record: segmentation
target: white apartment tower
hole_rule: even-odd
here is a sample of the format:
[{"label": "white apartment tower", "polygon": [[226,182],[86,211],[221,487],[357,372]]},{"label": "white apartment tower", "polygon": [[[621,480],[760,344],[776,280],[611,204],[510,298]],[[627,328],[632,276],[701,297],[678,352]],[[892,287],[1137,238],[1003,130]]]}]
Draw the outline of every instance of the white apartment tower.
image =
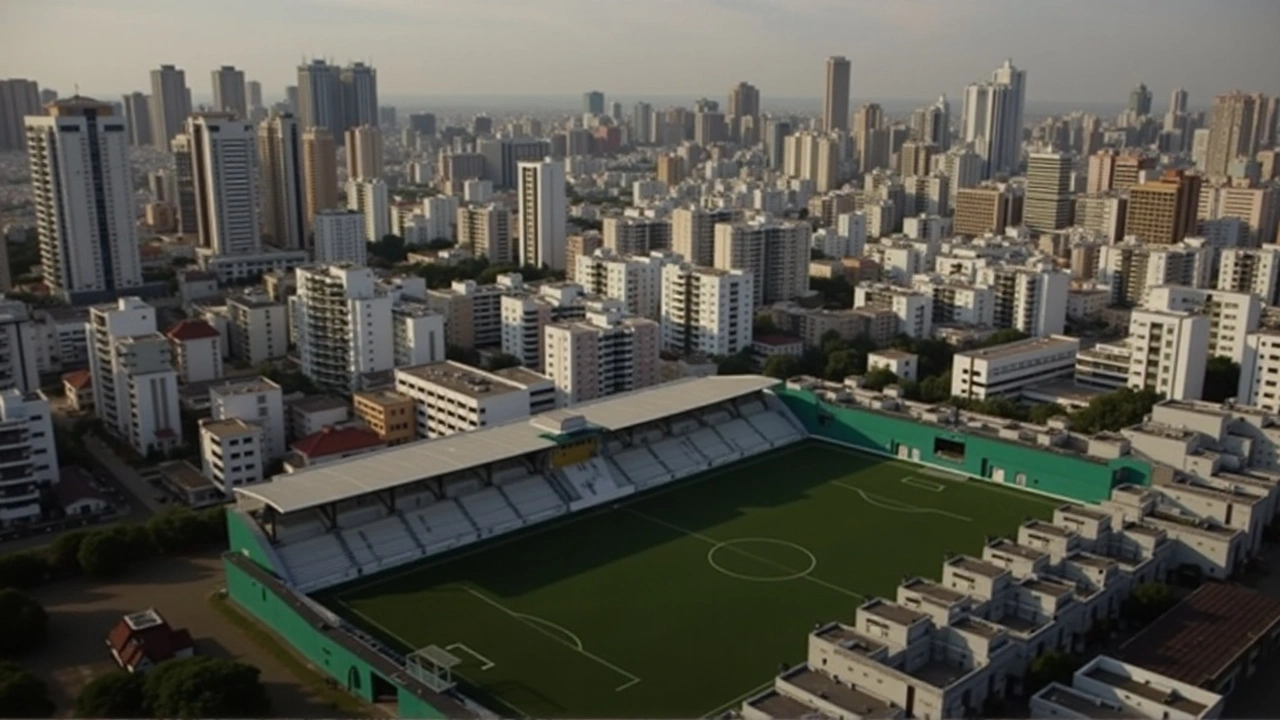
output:
[{"label": "white apartment tower", "polygon": [[1150,388],[1172,400],[1199,399],[1202,393],[1204,376],[1210,341],[1210,320],[1202,315],[1184,312],[1141,310],[1131,312],[1128,343],[1131,354],[1128,386],[1135,389]]},{"label": "white apartment tower", "polygon": [[96,413],[106,428],[127,442],[141,455],[157,452],[166,453],[180,446],[183,441],[178,392],[177,373],[173,364],[170,344],[164,336],[156,332],[156,310],[137,297],[122,297],[116,303],[91,307],[88,326],[89,356]]},{"label": "white apartment tower", "polygon": [[1241,369],[1236,399],[1240,405],[1260,408],[1271,413],[1280,413],[1280,332],[1273,330],[1265,330],[1249,334],[1246,338],[1244,356],[1240,364]]},{"label": "white apartment tower", "polygon": [[50,104],[47,115],[27,117],[26,124],[32,192],[44,279],[51,289],[74,303],[113,297],[142,283],[133,197],[133,185],[128,157],[129,137],[123,119],[112,116],[111,106],[78,96]]},{"label": "white apartment tower", "polygon": [[512,237],[514,222],[513,213],[506,207],[499,204],[488,204],[481,206],[460,207],[457,211],[457,246],[471,251],[474,257],[488,257],[493,264],[508,264],[515,258]]},{"label": "white apartment tower", "polygon": [[205,113],[191,116],[187,121],[186,132],[191,141],[194,188],[199,241],[202,246],[212,249],[215,255],[251,255],[261,252],[258,214],[257,138],[254,123],[238,120],[231,113]]},{"label": "white apartment tower", "polygon": [[1069,227],[1072,219],[1072,190],[1071,186],[1072,156],[1065,153],[1033,153],[1029,156],[1023,216],[1024,224],[1033,231],[1049,231]]},{"label": "white apartment tower", "polygon": [[1264,248],[1223,248],[1220,253],[1220,264],[1217,287],[1221,290],[1244,293],[1251,293],[1258,296],[1266,304],[1276,304],[1280,299],[1280,249],[1273,247]]},{"label": "white apartment tower", "polygon": [[38,334],[31,321],[29,309],[25,303],[0,297],[0,390],[17,389],[24,393],[31,393],[39,390],[38,351]]},{"label": "white apartment tower", "polygon": [[733,209],[677,208],[671,213],[671,249],[687,262],[699,266],[712,266],[715,261],[715,228],[717,224],[734,222],[739,219],[740,211]]},{"label": "white apartment tower", "polygon": [[301,148],[302,129],[292,114],[273,114],[258,126],[258,158],[260,193],[260,213],[263,239],[268,243],[282,249],[303,249],[307,225],[305,192],[306,186]]},{"label": "white apartment tower", "polygon": [[334,264],[347,263],[358,266],[367,265],[366,218],[361,212],[351,210],[326,210],[319,213],[313,218],[314,238],[314,261],[321,264]]},{"label": "white apartment tower", "polygon": [[991,82],[971,84],[965,90],[962,136],[965,141],[972,144],[978,155],[985,160],[985,178],[1000,174],[1015,174],[1020,165],[1025,94],[1025,71],[1019,70],[1008,60],[993,73]]},{"label": "white apartment tower", "polygon": [[288,451],[286,436],[286,423],[282,388],[265,377],[247,380],[231,381],[211,387],[209,393],[211,417],[215,420],[240,420],[260,426],[263,432],[263,443],[266,456],[273,460],[283,458]]},{"label": "white apartment tower", "polygon": [[653,319],[657,319],[660,311],[662,287],[662,272],[665,265],[676,262],[674,256],[658,252],[647,255],[623,256],[605,249],[598,249],[591,256],[583,255],[576,258],[575,279],[588,293],[620,301],[631,315]]},{"label": "white apartment tower", "polygon": [[348,209],[362,214],[365,222],[364,236],[365,242],[377,242],[390,232],[390,213],[388,188],[384,180],[348,180],[346,187]]},{"label": "white apartment tower", "polygon": [[297,269],[297,294],[290,298],[293,322],[298,334],[297,342],[302,372],[320,386],[348,393],[361,389],[361,377],[368,373],[394,368],[394,346],[391,309],[393,301],[387,294],[378,291],[374,274],[370,268],[328,265]]},{"label": "white apartment tower", "polygon": [[232,113],[238,120],[248,120],[248,106],[244,73],[232,66],[223,66],[211,72],[213,97],[213,109],[218,112]]},{"label": "white apartment tower", "polygon": [[503,352],[516,358],[526,367],[540,371],[543,357],[543,330],[548,323],[583,319],[586,313],[582,286],[571,283],[549,283],[538,287],[536,292],[503,295],[500,300],[501,344]]},{"label": "white apartment tower", "polygon": [[666,264],[661,269],[661,304],[660,327],[662,348],[679,354],[700,353],[710,356],[726,356],[736,354],[751,345],[753,317],[750,302],[754,301],[753,275],[745,270],[728,271],[685,264]]},{"label": "white apartment tower", "polygon": [[748,222],[724,223],[715,225],[715,267],[724,270],[746,270],[753,274],[754,307],[797,298],[807,293],[809,288],[808,266],[809,262],[811,229],[808,223],[767,220],[757,220]]},{"label": "white apartment tower", "polygon": [[1209,356],[1226,356],[1236,363],[1243,363],[1246,355],[1246,337],[1258,330],[1261,322],[1263,304],[1259,297],[1250,293],[1210,290],[1171,285],[1151,287],[1145,309],[1163,311],[1175,311],[1201,314],[1209,320]]},{"label": "white apartment tower", "polygon": [[880,283],[861,283],[854,288],[854,309],[891,310],[898,318],[897,332],[913,338],[929,338],[932,333],[932,323],[933,301],[931,295],[908,289]]},{"label": "white apartment tower", "polygon": [[172,65],[163,65],[158,69],[151,71],[151,94],[149,102],[152,119],[151,124],[152,137],[156,147],[167,151],[173,138],[180,133],[192,109],[190,92],[185,83],[185,72]]},{"label": "white apartment tower", "polygon": [[991,288],[994,296],[993,323],[996,328],[1014,328],[1035,337],[1060,334],[1064,331],[1070,275],[1064,272],[1018,267],[999,266],[980,268],[977,274],[977,283]]},{"label": "white apartment tower", "polygon": [[565,175],[563,163],[547,159],[542,161],[517,163],[520,252],[520,263],[537,267],[545,266],[555,270],[566,270],[566,231],[567,203],[565,191]]},{"label": "white apartment tower", "polygon": [[649,319],[627,317],[619,305],[606,302],[603,306],[588,313],[583,321],[548,324],[544,329],[543,373],[555,384],[558,407],[565,407],[581,402],[647,387],[658,383],[659,324]]},{"label": "white apartment tower", "polygon": [[0,442],[4,447],[4,471],[0,476],[0,528],[40,520],[42,493],[59,481],[59,465],[50,409],[46,398],[40,392],[24,392],[14,387],[0,391]]}]

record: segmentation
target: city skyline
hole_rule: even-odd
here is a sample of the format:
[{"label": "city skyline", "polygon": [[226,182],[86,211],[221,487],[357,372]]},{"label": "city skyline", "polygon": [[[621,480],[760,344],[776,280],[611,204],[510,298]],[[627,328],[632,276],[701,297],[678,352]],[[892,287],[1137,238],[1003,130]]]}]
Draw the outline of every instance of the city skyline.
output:
[{"label": "city skyline", "polygon": [[[147,88],[147,74],[164,62],[186,70],[194,99],[210,103],[209,72],[231,64],[262,84],[266,101],[282,98],[285,86],[295,84],[297,64],[312,57],[368,62],[379,70],[379,91],[388,97],[489,95],[558,96],[599,88],[608,96],[720,94],[742,79],[758,86],[763,100],[822,98],[825,57],[842,54],[851,60],[852,98],[908,99],[955,95],[1008,56],[1029,71],[1027,101],[1123,102],[1140,81],[1155,92],[1157,112],[1174,86],[1187,88],[1194,106],[1206,106],[1212,96],[1236,89],[1278,94],[1280,87],[1269,52],[1236,52],[1226,61],[1209,49],[1222,46],[1266,48],[1269,30],[1280,24],[1280,4],[1245,0],[1222,6],[1179,0],[1137,0],[1115,6],[1091,0],[1029,7],[1000,0],[948,3],[920,0],[887,4],[817,0],[685,0],[674,13],[655,6],[610,5],[605,15],[587,0],[550,0],[534,8],[505,0],[483,3],[442,3],[401,0],[281,0],[266,6],[235,0],[213,7],[132,0],[101,6],[75,0],[8,6],[0,58],[10,74],[37,80],[44,87],[105,97]],[[76,56],[41,52],[39,42],[53,26],[66,43],[87,45],[115,32],[147,36],[148,43],[124,46],[85,65]],[[664,53],[644,56],[616,52],[616,29],[663,38]],[[186,26],[242,38],[239,43],[195,43],[172,28]],[[1195,27],[1196,43],[1169,42]],[[1045,42],[1046,27],[1073,42]],[[482,39],[497,50],[476,57],[474,50]],[[509,71],[515,62],[526,71],[516,78]],[[994,30],[1000,41],[981,39]],[[252,16],[252,26],[233,20]],[[441,67],[441,58],[459,58]]]}]

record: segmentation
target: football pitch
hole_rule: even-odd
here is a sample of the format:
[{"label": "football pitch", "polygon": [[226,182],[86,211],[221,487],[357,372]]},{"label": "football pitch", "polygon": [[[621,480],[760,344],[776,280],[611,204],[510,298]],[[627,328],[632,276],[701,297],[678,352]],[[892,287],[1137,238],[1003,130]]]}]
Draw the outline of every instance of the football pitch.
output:
[{"label": "football pitch", "polygon": [[1028,517],[1050,517],[1057,501],[811,440],[602,507],[321,594],[319,599],[374,634],[406,650],[437,644],[464,661],[455,671],[465,691],[495,709],[531,717],[701,717],[728,709],[770,683],[781,666],[804,661],[808,634],[818,622],[851,621],[856,607],[868,596],[892,597],[905,576],[939,577],[946,552],[979,553],[987,535],[1009,535]]}]

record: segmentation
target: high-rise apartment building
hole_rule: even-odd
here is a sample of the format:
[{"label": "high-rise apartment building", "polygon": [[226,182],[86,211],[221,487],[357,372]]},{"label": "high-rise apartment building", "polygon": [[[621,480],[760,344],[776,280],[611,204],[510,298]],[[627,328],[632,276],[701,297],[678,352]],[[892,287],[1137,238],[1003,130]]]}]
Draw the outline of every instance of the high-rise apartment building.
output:
[{"label": "high-rise apartment building", "polygon": [[658,156],[656,163],[656,171],[657,179],[670,187],[677,185],[688,176],[688,171],[685,165],[684,157],[671,153]]},{"label": "high-rise apartment building", "polygon": [[1167,171],[1160,180],[1143,184],[1130,188],[1125,223],[1125,234],[1137,237],[1142,242],[1157,244],[1173,244],[1181,242],[1186,236],[1195,232],[1201,181],[1200,177],[1180,171]]},{"label": "high-rise apartment building", "polygon": [[211,72],[214,111],[232,113],[236,119],[249,120],[249,104],[246,94],[246,86],[244,72],[232,66],[223,66]]},{"label": "high-rise apartment building", "polygon": [[1065,153],[1033,153],[1029,155],[1023,217],[1025,225],[1034,231],[1048,231],[1069,227],[1072,222],[1071,181],[1072,157]]},{"label": "high-rise apartment building", "polygon": [[789,175],[814,182],[814,190],[823,194],[837,188],[839,181],[839,141],[835,138],[806,132],[789,136],[785,141],[784,165]]},{"label": "high-rise apartment building", "polygon": [[654,113],[652,105],[646,102],[638,102],[633,106],[631,120],[632,139],[634,144],[645,145],[656,143],[655,133]]},{"label": "high-rise apartment building", "polygon": [[1172,400],[1200,399],[1202,393],[1209,346],[1209,319],[1203,315],[1187,312],[1135,310],[1131,314],[1127,345],[1131,351],[1128,386],[1134,389],[1151,389]]},{"label": "high-rise apartment building", "polygon": [[1272,246],[1260,248],[1225,248],[1220,251],[1220,261],[1217,285],[1218,289],[1241,293],[1251,293],[1259,297],[1265,304],[1272,305],[1280,301],[1280,249]]},{"label": "high-rise apartment building", "polygon": [[150,105],[148,96],[140,92],[134,92],[123,96],[122,100],[126,121],[130,131],[131,144],[135,146],[145,146],[153,144]]},{"label": "high-rise apartment building", "polygon": [[1256,247],[1268,245],[1277,242],[1277,229],[1280,224],[1280,188],[1273,185],[1250,186],[1242,184],[1232,185],[1218,183],[1211,186],[1201,186],[1199,195],[1197,217],[1200,222],[1232,218],[1239,218],[1248,227],[1248,238],[1242,238],[1241,244]]},{"label": "high-rise apartment building", "polygon": [[182,423],[180,414],[177,377],[168,340],[156,330],[156,310],[137,297],[121,297],[115,303],[91,307],[88,325],[89,358],[96,414],[107,430],[125,441],[141,455],[170,452],[182,444]]},{"label": "high-rise apartment building", "polygon": [[366,223],[362,213],[352,210],[325,210],[314,217],[314,237],[313,246],[315,262],[322,264],[336,264],[347,263],[358,266],[367,265]]},{"label": "high-rise apartment building", "polygon": [[662,252],[640,255],[624,255],[608,249],[599,249],[590,255],[580,256],[576,259],[575,282],[583,287],[588,294],[597,295],[621,302],[629,315],[654,319],[659,317],[661,301],[662,275],[663,267],[678,262],[674,256]]},{"label": "high-rise apartment building", "polygon": [[954,209],[953,230],[958,235],[978,236],[1003,233],[1007,224],[1010,212],[1009,205],[1013,201],[1007,188],[988,185],[984,187],[963,188],[957,191]]},{"label": "high-rise apartment building", "polygon": [[602,247],[622,256],[639,255],[647,256],[650,252],[671,250],[671,222],[667,220],[641,217],[615,216],[604,219],[602,227]]},{"label": "high-rise apartment building", "polygon": [[394,368],[394,351],[392,319],[392,297],[379,290],[372,270],[365,267],[329,265],[297,268],[297,294],[289,299],[292,321],[297,330],[297,342],[302,372],[319,386],[349,393],[362,388],[362,377],[369,373],[388,370]]},{"label": "high-rise apartment building", "polygon": [[484,178],[492,182],[494,188],[500,190],[516,188],[518,182],[517,166],[521,162],[542,160],[551,154],[551,147],[548,141],[541,139],[484,138],[478,141],[476,147],[477,152],[484,156]]},{"label": "high-rise apartment building", "polygon": [[191,116],[186,123],[186,134],[191,140],[195,198],[199,241],[202,246],[211,249],[215,255],[246,255],[259,253],[261,249],[258,202],[257,133],[254,125],[229,113],[202,113]]},{"label": "high-rise apartment building", "polygon": [[340,68],[321,59],[314,59],[309,63],[298,66],[297,70],[298,82],[298,114],[304,129],[322,128],[328,131],[336,141],[346,129],[346,119],[343,100],[343,86]]},{"label": "high-rise apartment building", "polygon": [[0,151],[19,151],[26,148],[25,118],[43,114],[39,86],[35,81],[23,79],[2,79],[0,83]]},{"label": "high-rise apartment building", "polygon": [[755,220],[743,222],[721,223],[715,226],[715,267],[724,270],[747,270],[753,275],[754,307],[797,298],[807,293],[809,288],[808,265],[809,261],[811,228],[807,222],[793,222],[770,220]]},{"label": "high-rise apartment building", "polygon": [[1191,247],[1183,244],[1156,246],[1144,245],[1130,238],[1124,242],[1099,247],[1096,278],[1099,284],[1110,289],[1109,304],[1133,307],[1145,304],[1151,288],[1162,285],[1182,285],[1190,287],[1210,287],[1213,253],[1211,247]]},{"label": "high-rise apartment building", "polygon": [[346,185],[347,209],[361,214],[365,222],[364,239],[368,242],[377,242],[390,232],[390,210],[388,188],[383,180],[349,180]]},{"label": "high-rise apartment building", "polygon": [[716,252],[716,224],[721,223],[730,223],[739,219],[739,211],[731,209],[677,208],[671,213],[671,250],[686,261],[696,266],[709,267],[715,262]]},{"label": "high-rise apartment building", "polygon": [[0,297],[0,390],[17,389],[25,394],[40,390],[37,346],[37,330],[32,321],[29,309],[24,302]]},{"label": "high-rise apartment building", "polygon": [[978,154],[986,160],[986,177],[1002,174],[1015,174],[1020,165],[1025,95],[1025,71],[1017,69],[1008,58],[1001,67],[994,71],[990,82],[973,84],[966,86],[962,134],[965,141],[973,144]]},{"label": "high-rise apartment building", "polygon": [[1209,118],[1209,139],[1203,171],[1212,176],[1226,176],[1230,162],[1239,157],[1253,158],[1257,151],[1258,134],[1255,126],[1259,97],[1238,91],[1216,97]]},{"label": "high-rise apartment building", "polygon": [[1135,116],[1146,116],[1151,114],[1152,100],[1153,96],[1151,90],[1143,83],[1141,83],[1129,93],[1128,111]]},{"label": "high-rise apartment building", "polygon": [[1039,270],[1025,267],[993,266],[978,269],[976,280],[978,285],[989,287],[993,290],[993,327],[1017,329],[1031,336],[1044,336],[1063,333],[1064,329],[1070,277],[1069,273],[1052,270]]},{"label": "high-rise apartment building", "polygon": [[190,91],[185,82],[185,72],[172,65],[163,65],[158,69],[151,71],[151,94],[149,100],[152,119],[151,130],[155,146],[167,150],[175,136],[181,132],[192,110]]},{"label": "high-rise apartment building", "polygon": [[190,137],[184,133],[179,133],[170,144],[175,163],[174,181],[173,185],[174,195],[173,201],[177,207],[177,227],[180,234],[194,237],[198,232],[198,221],[196,208],[193,145]]},{"label": "high-rise apartment building", "polygon": [[74,303],[112,297],[142,283],[133,197],[133,183],[128,157],[129,136],[123,120],[114,116],[109,105],[78,96],[50,104],[47,115],[27,117],[26,129],[33,201],[44,280],[51,290]]},{"label": "high-rise apartment building", "polygon": [[457,209],[457,247],[469,250],[474,257],[487,257],[493,265],[509,264],[515,260],[515,249],[513,245],[513,230],[516,224],[513,212],[504,205],[491,203],[483,206],[464,206]]},{"label": "high-rise apartment building", "polygon": [[950,150],[942,155],[936,155],[932,161],[934,170],[940,171],[948,177],[949,199],[949,206],[955,208],[957,200],[957,194],[959,190],[978,186],[981,182],[983,177],[984,165],[983,159],[967,147],[959,147]]},{"label": "high-rise apartment building", "polygon": [[588,312],[583,320],[548,324],[544,330],[543,366],[545,374],[555,385],[558,406],[566,406],[658,384],[659,326],[654,320],[628,317],[619,308],[607,302],[601,307]]},{"label": "high-rise apartment building", "polygon": [[583,113],[598,116],[605,114],[605,97],[603,92],[596,90],[592,90],[584,93],[583,98]]},{"label": "high-rise apartment building", "polygon": [[517,358],[523,366],[536,370],[541,370],[543,357],[543,329],[551,322],[579,320],[585,316],[584,287],[575,283],[559,282],[544,284],[528,291],[505,294],[500,300],[501,336],[502,352]]},{"label": "high-rise apartment building", "polygon": [[1171,285],[1150,288],[1144,309],[1152,310],[1189,312],[1201,314],[1209,319],[1209,357],[1221,356],[1230,358],[1233,362],[1240,363],[1244,360],[1246,352],[1246,335],[1258,330],[1261,322],[1263,304],[1261,299],[1254,294]]},{"label": "high-rise apartment building", "polygon": [[826,60],[826,78],[823,115],[823,129],[828,132],[839,131],[847,131],[849,127],[849,116],[851,65],[847,58],[833,55]]},{"label": "high-rise apartment building", "polygon": [[947,97],[943,95],[931,106],[920,108],[913,112],[911,122],[911,137],[918,142],[933,145],[939,152],[945,152],[951,148],[950,106]]},{"label": "high-rise apartment building", "polygon": [[[362,62],[355,62],[341,69],[339,75],[343,116],[342,132],[352,127],[365,126],[377,127],[379,123],[376,69]],[[338,130],[330,128],[335,132],[336,138]]]},{"label": "high-rise apartment building", "polygon": [[729,271],[692,265],[671,263],[661,267],[660,323],[662,348],[679,354],[700,353],[710,356],[730,356],[750,347],[752,339],[753,315],[750,304],[755,298],[752,273],[744,270]]},{"label": "high-rise apartment building", "polygon": [[5,439],[6,466],[4,474],[0,474],[0,529],[38,521],[42,516],[42,501],[52,486],[60,481],[59,462],[49,403],[43,394],[35,391],[26,392],[11,388],[0,392],[0,436]]},{"label": "high-rise apartment building", "polygon": [[339,204],[336,146],[332,133],[326,129],[313,127],[304,131],[302,139],[305,232],[309,234],[312,226],[312,217],[323,210],[337,208]]},{"label": "high-rise apartment building", "polygon": [[520,263],[538,267],[546,266],[554,270],[565,270],[566,227],[567,217],[566,183],[563,162],[548,160],[518,163],[518,201],[520,249]]},{"label": "high-rise apartment building", "polygon": [[292,114],[273,114],[257,128],[257,150],[259,166],[261,234],[265,242],[283,249],[300,249],[304,247],[308,223],[302,141],[302,131]]},{"label": "high-rise apartment building", "polygon": [[264,108],[261,83],[255,80],[248,80],[245,85],[248,105],[250,110],[257,108]]},{"label": "high-rise apartment building", "polygon": [[354,180],[374,180],[382,177],[384,168],[382,135],[376,126],[362,125],[347,130],[345,143],[348,178]]}]

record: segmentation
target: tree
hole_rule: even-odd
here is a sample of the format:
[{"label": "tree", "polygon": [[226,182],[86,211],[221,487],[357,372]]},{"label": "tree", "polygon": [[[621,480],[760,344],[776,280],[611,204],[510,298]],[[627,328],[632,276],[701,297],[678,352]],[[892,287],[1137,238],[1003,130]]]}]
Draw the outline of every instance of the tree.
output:
[{"label": "tree", "polygon": [[1137,585],[1123,605],[1123,613],[1126,619],[1140,627],[1148,624],[1153,621],[1176,604],[1176,599],[1170,586],[1162,583],[1150,582]]},{"label": "tree", "polygon": [[743,351],[725,358],[718,364],[717,371],[717,375],[736,375],[753,374],[756,372],[754,363],[748,351]]},{"label": "tree", "polygon": [[774,322],[772,316],[767,312],[755,314],[753,321],[752,338],[758,338],[777,333],[778,329]]},{"label": "tree", "polygon": [[176,508],[152,516],[145,525],[152,546],[157,551],[163,553],[177,553],[184,552],[204,546],[208,540],[205,526],[197,515],[187,508]]},{"label": "tree", "polygon": [[41,718],[51,716],[55,708],[54,703],[49,699],[47,685],[16,663],[8,662],[0,662],[0,718]]},{"label": "tree", "polygon": [[997,331],[975,344],[974,348],[986,348],[1001,345],[1026,339],[1030,337],[1026,332],[1013,328],[1006,328]]},{"label": "tree", "polygon": [[446,359],[474,366],[478,366],[480,362],[480,358],[479,353],[472,348],[464,347],[456,345],[448,345],[446,349]]},{"label": "tree", "polygon": [[379,241],[368,243],[368,255],[379,260],[388,265],[392,265],[404,262],[407,256],[406,244],[403,238],[393,234],[386,234]]},{"label": "tree", "polygon": [[60,571],[74,571],[79,569],[77,557],[82,542],[90,533],[82,530],[64,533],[51,544],[47,557],[51,567]]},{"label": "tree", "polygon": [[864,387],[871,390],[878,391],[898,381],[897,375],[887,368],[881,367],[870,371],[864,376],[863,381]]},{"label": "tree", "polygon": [[1055,650],[1051,650],[1033,659],[1030,664],[1024,685],[1025,695],[1033,694],[1052,682],[1070,684],[1072,677],[1081,664],[1080,659],[1075,656]]},{"label": "tree", "polygon": [[116,670],[98,676],[84,686],[77,697],[75,704],[75,715],[84,718],[132,718],[141,717],[146,714],[143,696],[144,677],[121,670]]},{"label": "tree", "polygon": [[101,578],[109,578],[120,574],[128,567],[133,558],[130,553],[131,545],[126,535],[113,529],[95,531],[84,539],[77,554],[78,563],[83,571],[88,575]]},{"label": "tree", "polygon": [[1030,422],[1042,425],[1047,423],[1052,418],[1058,416],[1065,416],[1069,417],[1070,413],[1067,409],[1056,403],[1047,403],[1043,404],[1037,404],[1030,409],[1029,416]]},{"label": "tree", "polygon": [[798,374],[800,362],[795,356],[783,354],[771,355],[763,367],[763,374],[778,379],[786,379],[794,376]]},{"label": "tree", "polygon": [[517,367],[521,365],[520,360],[515,356],[505,353],[500,353],[490,357],[486,368],[491,371],[499,370],[512,367]]},{"label": "tree", "polygon": [[1237,396],[1241,367],[1229,357],[1223,356],[1216,356],[1209,359],[1206,365],[1202,395],[1202,399],[1212,402],[1220,402]]},{"label": "tree", "polygon": [[951,396],[951,382],[949,374],[930,376],[919,382],[919,401],[929,403],[937,403],[947,401]]},{"label": "tree", "polygon": [[1085,434],[1094,434],[1104,431],[1115,431],[1141,422],[1161,396],[1153,390],[1145,388],[1139,391],[1125,387],[1095,398],[1086,407],[1075,412],[1071,417],[1071,430]]},{"label": "tree", "polygon": [[47,634],[48,618],[44,608],[36,601],[20,591],[13,589],[0,590],[0,656],[15,656],[30,652],[43,644]]},{"label": "tree", "polygon": [[48,566],[44,558],[31,552],[18,552],[0,556],[0,588],[27,588],[36,586],[44,582],[48,575]]},{"label": "tree", "polygon": [[851,375],[860,374],[860,370],[865,370],[866,365],[864,356],[853,350],[838,350],[827,355],[826,364],[822,375],[828,380],[838,382]]},{"label": "tree", "polygon": [[435,238],[429,241],[426,246],[428,250],[441,250],[454,247],[455,243],[450,239],[441,237],[439,238]]},{"label": "tree", "polygon": [[185,718],[220,718],[265,717],[270,709],[270,701],[259,679],[259,668],[230,660],[199,656],[163,662],[148,673],[144,682],[143,693],[146,709],[155,716]]}]

